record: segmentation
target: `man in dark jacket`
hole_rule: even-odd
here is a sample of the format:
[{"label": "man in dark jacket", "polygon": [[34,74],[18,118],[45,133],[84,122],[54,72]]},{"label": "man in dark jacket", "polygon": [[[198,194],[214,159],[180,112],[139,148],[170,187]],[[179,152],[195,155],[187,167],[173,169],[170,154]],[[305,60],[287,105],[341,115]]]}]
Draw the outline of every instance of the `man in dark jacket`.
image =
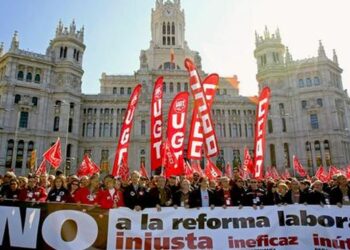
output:
[{"label": "man in dark jacket", "polygon": [[261,206],[265,204],[266,195],[264,190],[258,187],[258,180],[256,179],[251,179],[250,184],[250,185],[247,190],[245,196],[245,200],[244,205],[247,206],[253,206],[255,209],[256,207],[257,206]]},{"label": "man in dark jacket", "polygon": [[292,179],[291,183],[291,187],[289,191],[287,193],[285,197],[288,204],[306,204],[308,199],[308,194],[300,189],[300,184],[298,180],[296,179]]},{"label": "man in dark jacket", "polygon": [[170,188],[166,186],[166,178],[163,176],[159,176],[156,185],[156,187],[151,188],[149,192],[149,207],[157,207],[158,210],[161,207],[173,206],[172,196],[172,194]]},{"label": "man in dark jacket", "polygon": [[330,203],[333,205],[339,205],[337,206],[346,205],[350,205],[350,187],[345,176],[341,174],[337,176],[337,186],[334,187],[330,192]]},{"label": "man in dark jacket", "polygon": [[128,185],[124,190],[124,197],[125,205],[131,209],[134,210],[139,211],[147,206],[147,200],[148,194],[145,187],[139,184],[140,177],[140,173],[134,170],[131,174],[131,184]]}]

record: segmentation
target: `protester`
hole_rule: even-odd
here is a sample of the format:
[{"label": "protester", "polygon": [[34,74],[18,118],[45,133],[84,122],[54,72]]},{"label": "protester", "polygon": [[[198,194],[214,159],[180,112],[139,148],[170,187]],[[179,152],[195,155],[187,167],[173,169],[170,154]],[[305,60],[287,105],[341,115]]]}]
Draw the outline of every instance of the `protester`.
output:
[{"label": "protester", "polygon": [[20,195],[20,200],[22,201],[41,202],[45,202],[47,198],[47,195],[46,190],[38,185],[38,180],[36,176],[34,175],[29,175],[28,178],[28,183],[27,187],[21,190]]},{"label": "protester", "polygon": [[181,183],[181,188],[173,195],[174,206],[189,208],[189,196],[192,190],[191,184],[189,180],[185,179],[183,179]]},{"label": "protester", "polygon": [[331,204],[340,206],[343,205],[350,205],[350,187],[345,176],[341,174],[336,177],[336,181],[337,183],[335,187],[331,190],[330,195],[330,202]]},{"label": "protester", "polygon": [[113,175],[109,175],[105,177],[105,190],[101,191],[100,192],[100,198],[98,199],[100,207],[103,208],[108,208],[106,209],[112,208],[116,208],[120,207],[125,206],[123,195],[123,193],[121,190],[121,182],[120,180],[116,180]]},{"label": "protester", "polygon": [[95,174],[85,181],[84,182],[84,184],[80,183],[80,189],[76,191],[75,196],[75,200],[77,203],[89,205],[98,205],[99,203],[99,197],[98,193],[100,192],[99,174]]},{"label": "protester", "polygon": [[148,193],[147,192],[146,187],[139,185],[140,175],[140,173],[134,170],[131,174],[131,182],[124,190],[124,195],[125,205],[131,209],[134,210],[139,211],[147,206]]},{"label": "protester", "polygon": [[247,206],[254,206],[252,207],[256,208],[256,206],[260,206],[264,205],[266,198],[265,191],[262,189],[258,187],[258,180],[256,179],[251,179],[250,184],[246,192],[245,197],[244,205]]},{"label": "protester", "polygon": [[208,178],[202,176],[199,180],[200,187],[189,194],[189,205],[191,208],[208,207],[214,207],[215,205],[215,195],[213,191],[209,189],[209,182]]},{"label": "protester", "polygon": [[166,178],[163,176],[159,176],[156,185],[156,187],[153,187],[149,192],[149,207],[155,207],[158,209],[161,207],[165,207],[172,206],[173,204],[172,197],[172,193],[169,187],[166,186]]},{"label": "protester", "polygon": [[58,177],[57,175],[53,182],[53,186],[50,191],[47,198],[47,201],[51,202],[55,202],[64,203],[72,200],[71,199],[68,189],[66,187],[65,179],[63,176],[59,175]]}]

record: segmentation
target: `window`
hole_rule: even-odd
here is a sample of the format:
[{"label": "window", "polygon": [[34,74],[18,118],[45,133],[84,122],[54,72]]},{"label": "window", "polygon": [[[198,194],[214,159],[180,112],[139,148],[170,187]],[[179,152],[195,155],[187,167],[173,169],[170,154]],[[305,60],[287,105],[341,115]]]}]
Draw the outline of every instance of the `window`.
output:
[{"label": "window", "polygon": [[289,151],[289,147],[288,143],[284,143],[284,155],[285,161],[284,159],[285,165],[285,167],[288,168],[290,167],[290,158]]},{"label": "window", "polygon": [[175,37],[172,37],[172,45],[175,45]]},{"label": "window", "polygon": [[21,99],[21,95],[16,94],[15,97],[14,103],[18,104],[19,103]]},{"label": "window", "polygon": [[274,144],[270,144],[270,156],[271,166],[276,166],[276,157],[275,150],[275,146]]},{"label": "window", "polygon": [[232,137],[232,126],[230,122],[229,125],[229,137]]},{"label": "window", "polygon": [[314,77],[314,85],[320,85],[320,81],[319,77]]},{"label": "window", "polygon": [[180,92],[181,90],[181,85],[178,81],[177,86],[177,92]]},{"label": "window", "polygon": [[315,141],[314,143],[315,153],[316,162],[317,166],[323,165],[322,164],[322,155],[320,143],[319,141]]},{"label": "window", "polygon": [[26,81],[29,82],[33,81],[32,80],[32,73],[30,72],[28,72],[26,77]]},{"label": "window", "polygon": [[306,81],[306,86],[308,86],[308,87],[312,86],[312,83],[311,78],[307,78]]},{"label": "window", "polygon": [[67,147],[66,154],[66,158],[70,158],[71,156],[72,148],[72,144],[68,144]]},{"label": "window", "polygon": [[12,164],[13,153],[14,145],[14,140],[8,140],[7,145],[6,161],[5,166],[7,168],[11,168]]},{"label": "window", "polygon": [[124,95],[124,87],[121,87],[120,90],[120,94],[123,95]]},{"label": "window", "polygon": [[286,122],[285,118],[282,118],[282,132],[287,132]]},{"label": "window", "polygon": [[17,149],[16,163],[15,166],[17,168],[22,168],[23,159],[24,147],[24,142],[25,141],[21,140],[18,142]]},{"label": "window", "polygon": [[70,133],[72,133],[73,127],[73,119],[71,118],[69,118],[68,131]]},{"label": "window", "polygon": [[63,56],[63,47],[60,47],[60,58],[64,57]]},{"label": "window", "polygon": [[24,77],[24,75],[23,71],[18,71],[17,78],[17,79],[22,81]]},{"label": "window", "polygon": [[90,123],[88,123],[87,126],[87,137],[92,137],[93,135],[93,131],[94,133],[93,129],[93,125]]},{"label": "window", "polygon": [[163,92],[166,93],[166,82],[163,82]]},{"label": "window", "polygon": [[82,135],[84,138],[85,134],[85,123],[83,123],[82,131]]},{"label": "window", "polygon": [[38,102],[38,98],[36,97],[32,97],[32,102],[33,106],[37,106]]},{"label": "window", "polygon": [[78,51],[76,56],[76,60],[79,61],[79,59],[80,51]]},{"label": "window", "polygon": [[147,121],[143,120],[141,122],[141,135],[145,135],[146,131],[146,122]]},{"label": "window", "polygon": [[28,126],[28,119],[29,113],[27,112],[22,111],[20,114],[20,118],[19,125],[20,128],[27,128]]},{"label": "window", "polygon": [[188,83],[186,81],[184,84],[184,91],[188,91]]},{"label": "window", "polygon": [[317,114],[311,114],[310,117],[310,121],[312,129],[318,129],[319,127]]},{"label": "window", "polygon": [[235,122],[232,127],[233,127],[233,137],[238,137],[238,130],[237,125]]},{"label": "window", "polygon": [[251,124],[248,124],[248,137],[253,137],[253,124],[249,123]]},{"label": "window", "polygon": [[54,124],[53,131],[59,131],[59,123],[60,119],[57,115],[54,119]]},{"label": "window", "polygon": [[66,58],[67,56],[67,47],[64,47],[63,57]]},{"label": "window", "polygon": [[317,99],[317,104],[321,107],[323,107],[323,100],[320,98]]},{"label": "window", "polygon": [[304,80],[303,79],[299,79],[299,87],[302,88],[306,85],[304,85]]},{"label": "window", "polygon": [[163,36],[163,45],[166,45],[166,38],[167,37]]},{"label": "window", "polygon": [[117,94],[117,88],[115,86],[113,89],[113,94]]},{"label": "window", "polygon": [[167,34],[170,34],[170,23],[168,21],[167,26]]},{"label": "window", "polygon": [[164,23],[163,21],[162,32],[165,36],[166,32],[166,26],[165,22]]},{"label": "window", "polygon": [[77,53],[76,49],[74,49],[73,56],[74,59],[76,59],[76,51]]},{"label": "window", "polygon": [[175,25],[173,21],[172,23],[172,35],[176,34],[175,33]]},{"label": "window", "polygon": [[330,148],[329,142],[330,141],[326,140],[324,142],[324,151],[326,163],[327,167],[328,166],[332,165],[331,157]]},{"label": "window", "polygon": [[307,105],[307,101],[306,100],[302,100],[301,104],[302,108],[302,109],[306,109]]},{"label": "window", "polygon": [[279,103],[279,107],[280,115],[284,116],[283,115],[285,114],[284,105],[283,103]]},{"label": "window", "polygon": [[110,131],[109,127],[109,124],[108,123],[104,123],[104,127],[103,134],[104,137],[108,137],[109,135],[109,131],[110,133],[109,129]]},{"label": "window", "polygon": [[128,87],[127,92],[128,95],[131,95],[131,91],[132,93],[131,87]]},{"label": "window", "polygon": [[170,82],[169,87],[170,94],[171,93],[173,93],[174,89],[173,82]]},{"label": "window", "polygon": [[40,83],[40,74],[36,74],[34,80],[35,83]]},{"label": "window", "polygon": [[268,133],[273,133],[273,124],[271,119],[269,119],[268,122]]}]

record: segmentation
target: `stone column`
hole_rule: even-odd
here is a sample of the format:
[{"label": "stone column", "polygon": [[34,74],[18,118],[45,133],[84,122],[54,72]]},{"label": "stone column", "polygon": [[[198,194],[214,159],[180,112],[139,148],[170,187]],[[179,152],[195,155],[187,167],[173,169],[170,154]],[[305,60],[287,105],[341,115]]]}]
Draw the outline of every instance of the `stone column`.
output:
[{"label": "stone column", "polygon": [[28,154],[28,142],[24,142],[23,157],[22,165],[21,170],[21,175],[24,176],[26,175],[26,169]]}]

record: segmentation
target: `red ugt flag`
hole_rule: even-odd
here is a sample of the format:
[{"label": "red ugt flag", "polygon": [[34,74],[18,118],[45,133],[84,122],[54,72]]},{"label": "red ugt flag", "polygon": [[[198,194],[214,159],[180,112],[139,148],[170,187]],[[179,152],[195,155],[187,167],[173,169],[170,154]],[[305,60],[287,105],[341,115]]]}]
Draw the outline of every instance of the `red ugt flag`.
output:
[{"label": "red ugt flag", "polygon": [[217,179],[218,177],[222,175],[222,172],[211,162],[209,158],[207,158],[207,164],[205,169],[205,173],[207,177],[211,180],[213,179]]},{"label": "red ugt flag", "polygon": [[88,175],[91,176],[96,173],[98,173],[100,172],[100,168],[89,158],[87,154],[83,156],[84,157],[79,169],[77,172],[77,175],[80,176]]},{"label": "red ugt flag", "polygon": [[51,147],[43,154],[43,158],[48,162],[56,169],[59,167],[62,161],[61,144],[60,138],[58,138],[55,144]]},{"label": "red ugt flag", "polygon": [[295,170],[301,177],[305,177],[307,174],[305,170],[301,164],[298,159],[294,154],[293,156],[293,163],[294,163],[293,165]]},{"label": "red ugt flag", "polygon": [[37,169],[35,175],[39,176],[40,175],[45,174],[47,172],[46,167],[46,161],[44,158],[40,165]]}]

